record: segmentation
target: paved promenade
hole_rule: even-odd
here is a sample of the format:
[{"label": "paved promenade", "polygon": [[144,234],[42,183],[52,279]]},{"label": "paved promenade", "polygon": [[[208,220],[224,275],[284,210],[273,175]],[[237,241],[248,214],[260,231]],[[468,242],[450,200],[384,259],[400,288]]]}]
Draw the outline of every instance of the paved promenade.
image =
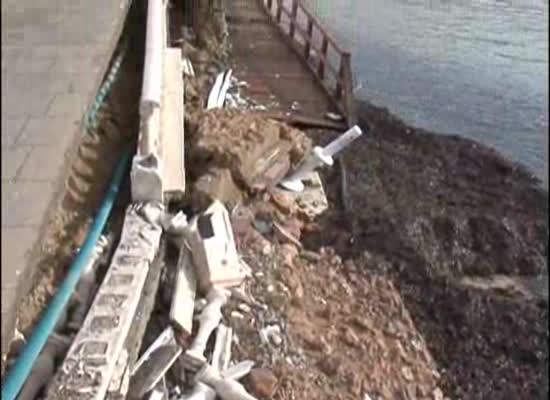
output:
[{"label": "paved promenade", "polygon": [[131,0],[3,0],[1,4],[2,80],[2,136],[1,241],[1,254],[2,354],[13,332],[16,304],[28,286],[20,283],[25,280],[29,281],[30,272],[36,263],[33,253],[40,241],[41,232],[55,203],[56,195],[63,189],[65,155],[73,149],[82,130],[82,122],[85,110],[93,100],[114,50]]}]

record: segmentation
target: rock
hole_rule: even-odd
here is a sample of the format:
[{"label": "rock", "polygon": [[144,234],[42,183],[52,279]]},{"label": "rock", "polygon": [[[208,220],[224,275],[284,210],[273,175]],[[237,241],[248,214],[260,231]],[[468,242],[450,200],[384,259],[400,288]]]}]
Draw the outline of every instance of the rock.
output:
[{"label": "rock", "polygon": [[406,380],[410,382],[414,380],[414,376],[411,369],[408,367],[402,367],[401,371],[404,378]]},{"label": "rock", "polygon": [[303,247],[299,239],[281,225],[273,221],[273,225],[274,231],[279,239],[280,240],[284,243],[289,243],[294,245],[298,247],[299,248]]},{"label": "rock", "polygon": [[283,266],[293,267],[293,262],[298,253],[298,251],[297,247],[291,244],[285,244],[281,246],[281,251],[283,259]]},{"label": "rock", "polygon": [[329,377],[335,377],[340,370],[342,364],[342,360],[338,357],[334,356],[324,356],[317,364],[320,370]]},{"label": "rock", "polygon": [[254,395],[261,398],[272,398],[274,395],[278,387],[279,381],[275,374],[270,370],[266,368],[254,368],[248,375],[246,379],[246,385],[249,391]]},{"label": "rock", "polygon": [[290,214],[294,213],[296,209],[296,204],[293,198],[289,194],[284,191],[277,189],[271,189],[271,199],[273,202],[283,213]]},{"label": "rock", "polygon": [[251,307],[244,303],[242,303],[238,305],[238,310],[244,313],[250,313],[251,311]]},{"label": "rock", "polygon": [[433,400],[444,400],[444,395],[441,389],[439,388],[435,388],[432,394],[433,396]]},{"label": "rock", "polygon": [[360,347],[361,343],[359,338],[355,332],[350,328],[346,327],[343,332],[342,339],[345,343],[352,347]]},{"label": "rock", "polygon": [[372,330],[372,328],[368,320],[367,319],[362,317],[357,316],[353,318],[353,323],[358,327],[364,330],[368,331]]},{"label": "rock", "polygon": [[321,351],[323,350],[324,346],[321,336],[317,333],[310,330],[302,330],[298,333],[302,339],[307,347],[312,350]]},{"label": "rock", "polygon": [[319,262],[321,259],[321,255],[312,251],[302,249],[300,253],[300,256],[306,260],[310,261],[311,262]]}]

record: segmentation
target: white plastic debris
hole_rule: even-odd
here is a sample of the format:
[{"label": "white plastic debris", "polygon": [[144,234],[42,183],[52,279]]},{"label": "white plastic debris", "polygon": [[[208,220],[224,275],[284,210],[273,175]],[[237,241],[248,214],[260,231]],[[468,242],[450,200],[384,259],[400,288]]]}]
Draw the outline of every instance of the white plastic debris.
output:
[{"label": "white plastic debris", "polygon": [[256,398],[247,392],[245,388],[241,384],[234,380],[225,378],[216,370],[211,366],[207,364],[204,365],[195,376],[196,380],[214,388],[218,396],[223,400],[256,400]]},{"label": "white plastic debris", "polygon": [[350,129],[339,137],[324,147],[315,146],[312,153],[293,174],[283,180],[281,184],[284,188],[291,191],[300,192],[304,190],[303,179],[317,168],[325,165],[332,166],[334,162],[333,157],[339,153],[346,147],[362,135],[362,131],[359,126],[356,125]]},{"label": "white plastic debris", "polygon": [[184,355],[184,359],[189,369],[195,368],[206,362],[204,354],[209,337],[219,324],[222,318],[221,309],[226,303],[230,295],[228,291],[213,286],[207,296],[208,304],[202,311],[199,317],[199,329],[191,345]]},{"label": "white plastic debris", "polygon": [[189,225],[186,231],[187,241],[191,249],[196,270],[199,288],[202,293],[207,293],[212,286],[225,287],[238,286],[250,272],[249,267],[238,256],[229,215],[224,205],[216,200],[204,213],[194,218]]}]

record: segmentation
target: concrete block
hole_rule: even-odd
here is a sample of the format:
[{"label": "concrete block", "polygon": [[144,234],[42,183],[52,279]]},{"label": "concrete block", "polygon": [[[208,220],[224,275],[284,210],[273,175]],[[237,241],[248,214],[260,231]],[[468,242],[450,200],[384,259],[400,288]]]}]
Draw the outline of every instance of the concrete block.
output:
[{"label": "concrete block", "polygon": [[115,366],[114,372],[110,382],[107,394],[106,399],[111,400],[121,400],[125,399],[129,389],[130,373],[130,368],[128,364],[128,351],[125,349],[123,349],[119,358]]},{"label": "concrete block", "polygon": [[138,213],[139,208],[133,205],[127,208],[120,241],[114,255],[110,266],[87,315],[83,325],[76,337],[57,375],[49,387],[45,398],[49,400],[55,399],[80,398],[84,393],[87,399],[101,400],[105,397],[111,382],[132,322],[134,318],[148,271],[160,244],[161,228],[149,222]]}]

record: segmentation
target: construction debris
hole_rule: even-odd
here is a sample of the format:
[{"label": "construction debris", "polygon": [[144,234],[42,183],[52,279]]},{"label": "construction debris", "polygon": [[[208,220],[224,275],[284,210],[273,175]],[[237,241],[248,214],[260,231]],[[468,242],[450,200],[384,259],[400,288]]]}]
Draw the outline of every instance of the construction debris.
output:
[{"label": "construction debris", "polygon": [[333,166],[333,158],[345,148],[362,135],[362,130],[356,125],[323,148],[317,146],[313,149],[312,153],[306,158],[299,168],[281,182],[282,186],[289,190],[298,192],[304,190],[304,185],[302,180],[317,168],[325,165],[329,166]]},{"label": "construction debris", "polygon": [[290,168],[300,163],[311,147],[311,141],[299,131],[272,120],[267,120],[258,115],[235,110],[214,110],[204,115],[201,119],[194,135],[189,139],[192,143],[192,149],[188,155],[191,163],[200,171],[208,171],[212,168],[227,168],[231,173],[233,180],[242,190],[251,191],[261,191],[274,186],[286,175]]},{"label": "construction debris", "polygon": [[227,291],[213,286],[208,293],[207,297],[208,303],[199,316],[199,329],[189,348],[184,355],[189,369],[194,369],[200,366],[206,362],[204,354],[207,342],[211,334],[218,326],[222,318],[221,308],[227,301],[230,295]]},{"label": "construction debris", "polygon": [[200,290],[204,293],[209,292],[213,286],[222,287],[238,286],[247,275],[248,267],[238,256],[234,240],[229,214],[221,202],[215,201],[205,212],[195,217],[187,227],[187,240],[191,248],[197,272],[197,276]]},{"label": "construction debris", "polygon": [[161,381],[167,371],[181,354],[182,350],[176,341],[173,329],[168,326],[162,333],[138,360],[131,373],[130,388],[128,395],[129,399],[140,399],[147,393],[155,389],[156,385]]},{"label": "construction debris", "polygon": [[106,394],[117,363],[119,359],[135,313],[149,268],[158,250],[162,229],[157,225],[151,224],[138,212],[139,207],[132,205],[127,209],[120,241],[114,255],[109,269],[81,328],[71,346],[63,364],[49,388],[45,398],[50,399],[74,398],[84,393],[91,399],[103,399]]},{"label": "construction debris", "polygon": [[170,319],[172,323],[176,325],[178,332],[190,337],[192,331],[193,313],[195,298],[197,287],[197,279],[195,273],[195,269],[189,251],[185,245],[181,245],[180,254],[177,265],[176,280],[175,287],[173,292],[172,303],[170,313]]}]

